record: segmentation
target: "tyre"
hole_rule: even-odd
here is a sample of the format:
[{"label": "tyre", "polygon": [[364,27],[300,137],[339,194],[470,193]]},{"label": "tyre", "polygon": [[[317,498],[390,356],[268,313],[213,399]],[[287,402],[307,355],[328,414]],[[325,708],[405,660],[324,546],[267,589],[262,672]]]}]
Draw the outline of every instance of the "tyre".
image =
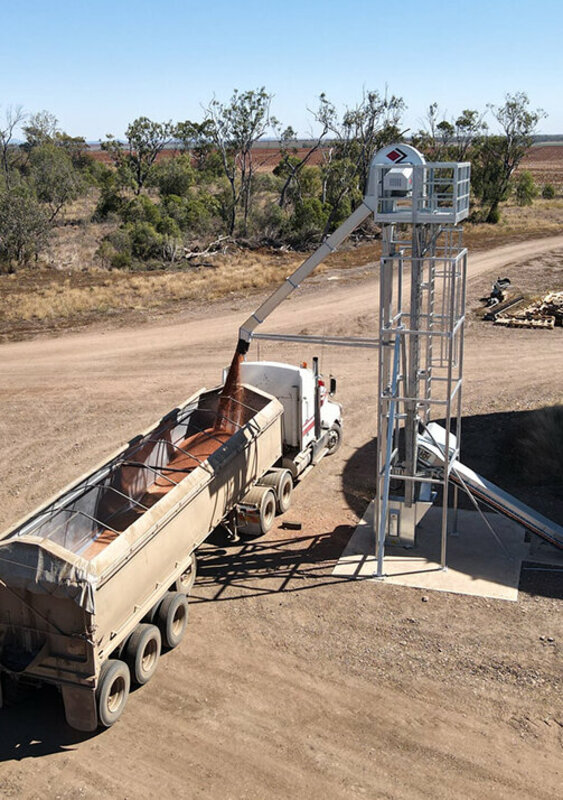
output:
[{"label": "tyre", "polygon": [[192,553],[191,560],[185,571],[179,576],[174,585],[175,591],[188,595],[192,588],[195,582],[197,571],[197,563],[195,553]]},{"label": "tyre", "polygon": [[125,707],[129,693],[130,685],[130,674],[128,666],[123,661],[110,659],[104,663],[101,669],[96,692],[99,724],[106,728],[112,726],[120,717]]},{"label": "tyre", "polygon": [[289,510],[291,505],[293,488],[293,479],[289,470],[279,469],[264,476],[260,481],[260,485],[268,486],[274,489],[276,496],[276,510],[278,514],[282,514]]},{"label": "tyre", "polygon": [[273,524],[276,512],[276,499],[274,491],[270,487],[257,485],[252,488],[243,499],[242,506],[255,507],[249,511],[245,510],[242,516],[243,520],[240,530],[243,532],[253,536],[259,536],[268,532],[271,528]]},{"label": "tyre", "polygon": [[176,647],[181,641],[185,633],[188,621],[188,602],[186,596],[180,592],[168,592],[165,596],[158,608],[156,615],[156,623],[161,631],[163,645],[171,649]]},{"label": "tyre", "polygon": [[148,682],[156,670],[161,650],[161,643],[162,639],[160,630],[156,625],[141,623],[135,629],[129,638],[123,651],[123,658],[129,667],[132,681],[139,686]]},{"label": "tyre", "polygon": [[337,423],[330,428],[328,432],[327,445],[327,454],[330,455],[334,454],[339,448],[341,444],[342,438],[341,428]]}]

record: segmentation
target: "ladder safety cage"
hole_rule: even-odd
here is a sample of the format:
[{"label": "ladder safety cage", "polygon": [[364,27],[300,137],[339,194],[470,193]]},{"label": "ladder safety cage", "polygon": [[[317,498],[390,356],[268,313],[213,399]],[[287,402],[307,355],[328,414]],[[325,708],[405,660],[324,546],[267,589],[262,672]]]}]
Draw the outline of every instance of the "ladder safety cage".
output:
[{"label": "ladder safety cage", "polygon": [[374,221],[391,224],[395,223],[430,224],[442,223],[450,225],[456,225],[468,216],[470,196],[470,162],[436,162],[398,167],[386,164],[373,164],[368,194],[370,203],[374,211]]},{"label": "ladder safety cage", "polygon": [[[467,255],[461,239],[461,229],[434,219],[432,223],[414,223],[409,238],[391,222],[384,226],[379,318],[379,339],[381,343],[379,365],[378,462],[377,468],[378,486],[374,519],[377,554],[377,577],[382,577],[383,542],[415,546],[417,525],[440,489],[443,497],[441,563],[445,568],[449,483],[452,465],[459,459]],[[440,471],[425,465],[420,451],[419,434],[436,417],[444,420],[445,440],[448,455]],[[391,354],[391,343],[396,341],[401,363],[399,368]]]}]

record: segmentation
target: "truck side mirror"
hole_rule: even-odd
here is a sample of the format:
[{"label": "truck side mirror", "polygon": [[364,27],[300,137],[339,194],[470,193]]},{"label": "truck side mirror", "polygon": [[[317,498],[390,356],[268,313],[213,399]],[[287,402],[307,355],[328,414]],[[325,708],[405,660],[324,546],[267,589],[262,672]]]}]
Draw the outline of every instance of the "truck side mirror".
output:
[{"label": "truck side mirror", "polygon": [[337,384],[336,378],[332,377],[330,379],[329,390],[329,394],[330,396],[334,396],[336,392]]}]

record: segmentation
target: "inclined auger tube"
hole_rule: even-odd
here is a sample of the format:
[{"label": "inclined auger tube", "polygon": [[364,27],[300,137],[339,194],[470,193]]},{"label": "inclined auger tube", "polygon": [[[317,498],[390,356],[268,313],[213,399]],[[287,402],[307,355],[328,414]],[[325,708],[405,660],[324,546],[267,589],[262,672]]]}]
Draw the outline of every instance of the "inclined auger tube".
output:
[{"label": "inclined auger tube", "polygon": [[366,197],[357,209],[278,287],[244,323],[239,330],[239,338],[236,352],[245,355],[248,351],[253,334],[256,328],[263,323],[280,304],[289,297],[323,260],[337,249],[353,231],[373,213],[373,208]]}]

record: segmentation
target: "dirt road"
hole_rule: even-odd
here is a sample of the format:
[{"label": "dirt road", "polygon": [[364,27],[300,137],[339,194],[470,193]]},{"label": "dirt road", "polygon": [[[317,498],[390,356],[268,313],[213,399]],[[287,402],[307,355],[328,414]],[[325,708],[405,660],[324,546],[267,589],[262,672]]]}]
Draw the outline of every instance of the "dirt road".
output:
[{"label": "dirt road", "polygon": [[[186,798],[556,798],[561,784],[562,741],[561,586],[526,575],[517,605],[436,593],[423,605],[418,590],[333,579],[330,572],[372,491],[377,352],[327,350],[320,351],[324,371],[336,374],[345,414],[345,443],[337,455],[324,461],[297,490],[291,518],[303,522],[301,531],[272,530],[264,540],[234,545],[217,541],[204,550],[191,608],[190,634],[177,650],[164,656],[152,683],[131,695],[124,717],[113,729],[86,739],[67,728],[57,693],[42,689],[17,709],[0,713],[0,798],[149,798],[156,794]],[[0,346],[2,467],[0,523],[1,530],[203,384],[213,386],[232,355],[238,326],[260,300],[255,297],[190,308],[171,319],[135,328],[102,329]],[[504,463],[502,430],[519,415],[528,421],[541,407],[561,402],[563,382],[563,331],[503,331],[476,321],[470,311],[466,342],[464,405],[469,431],[478,434],[488,424],[486,466]],[[378,285],[375,268],[315,279],[273,315],[269,330],[374,335]],[[563,236],[501,248],[469,259],[469,310],[499,272],[530,279],[555,263],[555,277],[563,284]],[[543,513],[562,513],[558,487],[522,487]],[[301,348],[270,344],[261,348],[261,356],[297,362],[314,354]],[[467,454],[479,463],[481,450]]]}]

